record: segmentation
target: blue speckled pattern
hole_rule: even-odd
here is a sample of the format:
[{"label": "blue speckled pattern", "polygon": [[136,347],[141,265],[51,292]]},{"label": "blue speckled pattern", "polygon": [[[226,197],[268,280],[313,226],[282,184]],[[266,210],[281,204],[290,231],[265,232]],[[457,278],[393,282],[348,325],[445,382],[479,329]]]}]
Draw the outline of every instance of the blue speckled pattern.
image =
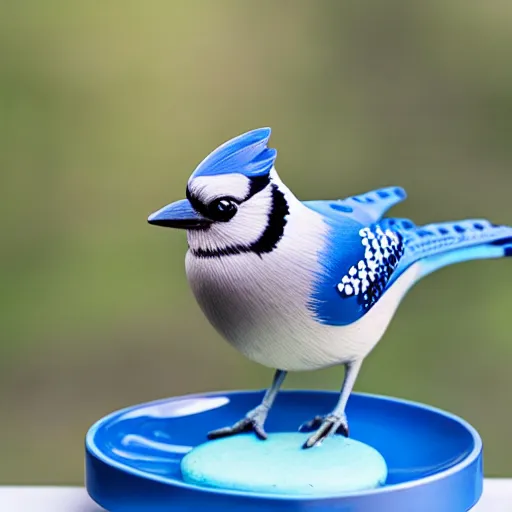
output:
[{"label": "blue speckled pattern", "polygon": [[[205,442],[205,431],[220,427],[239,419],[247,410],[261,402],[263,391],[235,391],[178,397],[135,406],[114,413],[98,421],[89,431],[86,438],[86,488],[92,498],[110,512],[187,512],[192,511],[223,512],[298,511],[331,512],[336,509],[357,512],[391,511],[396,512],[467,512],[481,497],[483,478],[481,440],[476,431],[460,418],[427,406],[391,398],[353,393],[349,399],[347,413],[351,418],[351,438],[374,447],[386,460],[389,475],[384,486],[373,490],[347,494],[334,493],[328,497],[278,496],[268,494],[212,489],[184,483],[180,467],[183,457],[193,448]],[[329,412],[338,397],[338,393],[323,391],[286,391],[280,393],[268,419],[267,430],[270,436],[276,432],[296,432],[296,425],[316,414]]]},{"label": "blue speckled pattern", "polygon": [[368,309],[379,299],[387,285],[404,252],[403,236],[397,231],[393,231],[389,228],[384,230],[378,225],[364,228],[360,230],[361,242],[365,250],[364,257],[351,267],[338,284],[337,288],[342,298],[356,297],[364,309]]},{"label": "blue speckled pattern", "polygon": [[329,437],[320,446],[308,451],[301,448],[310,434],[292,433],[274,433],[264,442],[249,434],[221,439],[202,444],[187,454],[182,461],[181,467],[184,480],[189,483],[211,487],[261,493],[310,496],[339,494],[376,488],[384,484],[387,476],[387,467],[384,458],[373,448],[361,442],[341,436]]}]

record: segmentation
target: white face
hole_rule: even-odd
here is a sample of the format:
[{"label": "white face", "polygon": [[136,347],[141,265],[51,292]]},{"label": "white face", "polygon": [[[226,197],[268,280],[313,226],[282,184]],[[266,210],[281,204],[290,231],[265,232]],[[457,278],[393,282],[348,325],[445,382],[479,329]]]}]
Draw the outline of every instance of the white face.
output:
[{"label": "white face", "polygon": [[260,191],[249,198],[251,186],[250,179],[241,174],[228,174],[205,177],[191,178],[188,184],[189,191],[192,196],[206,206],[217,199],[228,197],[235,199],[238,203],[236,212],[230,220],[213,222],[206,230],[188,230],[187,235],[189,246],[192,252],[199,250],[206,251],[220,251],[242,246],[249,247],[260,239],[268,226],[269,216],[272,210],[272,181]]}]

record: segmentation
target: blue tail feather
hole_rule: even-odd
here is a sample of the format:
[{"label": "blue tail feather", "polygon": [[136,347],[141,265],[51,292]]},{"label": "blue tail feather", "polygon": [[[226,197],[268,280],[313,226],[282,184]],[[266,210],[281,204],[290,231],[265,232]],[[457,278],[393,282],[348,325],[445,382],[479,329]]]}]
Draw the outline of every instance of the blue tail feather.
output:
[{"label": "blue tail feather", "polygon": [[451,264],[470,260],[507,257],[512,255],[512,227],[495,225],[484,219],[474,219],[455,222],[436,223],[418,227],[411,231],[401,233],[404,237],[405,250],[403,260],[400,265],[403,269],[418,261],[421,263],[421,277],[429,274],[438,269]]},{"label": "blue tail feather", "polygon": [[506,238],[500,239],[494,242],[492,242],[492,245],[503,246],[507,246],[512,245],[512,237],[510,237]]},{"label": "blue tail feather", "polygon": [[484,244],[446,252],[426,258],[420,262],[421,268],[420,277],[424,277],[439,269],[452,264],[481,259],[501,258],[507,256],[506,249],[490,244]]},{"label": "blue tail feather", "polygon": [[512,257],[512,237],[508,237],[510,238],[501,239],[497,241],[492,243],[491,245],[495,246],[499,246],[503,248],[504,252],[504,257]]}]

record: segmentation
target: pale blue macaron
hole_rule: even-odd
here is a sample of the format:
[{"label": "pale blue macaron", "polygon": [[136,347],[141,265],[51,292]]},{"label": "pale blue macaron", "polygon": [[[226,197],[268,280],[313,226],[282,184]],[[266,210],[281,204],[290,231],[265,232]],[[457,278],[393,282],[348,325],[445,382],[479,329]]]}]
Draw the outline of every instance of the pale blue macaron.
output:
[{"label": "pale blue macaron", "polygon": [[193,449],[182,459],[181,468],[184,481],[195,485],[240,491],[270,494],[293,495],[329,495],[361,491],[378,487],[384,484],[387,477],[387,465],[380,453],[370,446],[352,439],[337,435],[327,439],[319,446],[308,449],[302,449],[302,445],[310,434],[296,433],[271,433],[266,441],[259,440],[254,434],[244,434],[207,442]]}]

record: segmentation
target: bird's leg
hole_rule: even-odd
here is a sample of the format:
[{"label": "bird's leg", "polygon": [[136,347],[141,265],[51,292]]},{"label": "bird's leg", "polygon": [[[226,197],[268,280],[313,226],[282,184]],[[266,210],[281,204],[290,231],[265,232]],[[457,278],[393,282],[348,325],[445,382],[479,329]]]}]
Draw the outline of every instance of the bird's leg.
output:
[{"label": "bird's leg", "polygon": [[276,370],[272,384],[265,394],[261,404],[247,413],[245,417],[231,426],[218,429],[208,433],[208,439],[214,439],[221,438],[244,432],[254,431],[258,438],[263,440],[268,437],[264,429],[264,424],[270,409],[274,402],[280,388],[285,379],[287,372],[282,370]]},{"label": "bird's leg", "polygon": [[302,448],[310,448],[321,443],[326,438],[338,432],[348,438],[349,432],[345,410],[347,402],[362,364],[362,360],[345,363],[345,375],[338,402],[332,412],[324,417],[318,416],[301,426],[300,430],[306,432],[316,430],[314,434],[309,437]]}]

